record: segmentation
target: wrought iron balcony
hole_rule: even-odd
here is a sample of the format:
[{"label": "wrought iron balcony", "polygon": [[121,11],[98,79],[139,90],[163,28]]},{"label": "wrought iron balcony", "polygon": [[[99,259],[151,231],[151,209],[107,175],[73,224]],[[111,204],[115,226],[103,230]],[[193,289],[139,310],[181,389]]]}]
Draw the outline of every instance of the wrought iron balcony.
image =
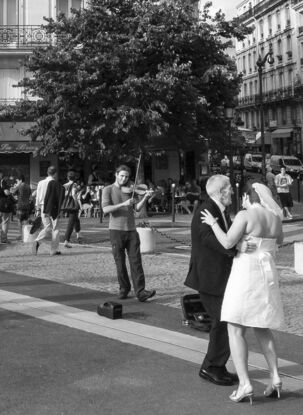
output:
[{"label": "wrought iron balcony", "polygon": [[0,49],[31,49],[35,47],[49,44],[51,41],[51,35],[47,34],[45,30],[40,26],[31,26],[8,25],[4,26],[0,26]]}]

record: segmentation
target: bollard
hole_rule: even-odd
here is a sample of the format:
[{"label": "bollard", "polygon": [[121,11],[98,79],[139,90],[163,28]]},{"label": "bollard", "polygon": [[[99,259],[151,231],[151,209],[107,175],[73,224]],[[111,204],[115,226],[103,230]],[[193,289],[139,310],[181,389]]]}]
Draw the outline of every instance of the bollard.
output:
[{"label": "bollard", "polygon": [[296,273],[299,274],[303,274],[303,242],[295,242],[294,245],[294,268]]},{"label": "bollard", "polygon": [[143,253],[153,253],[155,252],[156,244],[156,237],[155,232],[152,228],[148,227],[139,227],[138,225],[137,230],[140,240],[140,252]]},{"label": "bollard", "polygon": [[175,183],[172,183],[171,187],[172,193],[172,222],[175,222],[175,185],[176,187]]},{"label": "bollard", "polygon": [[300,202],[300,175],[298,175],[297,178],[297,188],[298,202]]}]

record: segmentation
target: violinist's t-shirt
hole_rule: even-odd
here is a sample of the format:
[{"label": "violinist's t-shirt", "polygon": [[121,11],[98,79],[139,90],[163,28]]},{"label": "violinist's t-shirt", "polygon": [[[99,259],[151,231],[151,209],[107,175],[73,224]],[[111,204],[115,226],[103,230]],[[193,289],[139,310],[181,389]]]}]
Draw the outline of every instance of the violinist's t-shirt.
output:
[{"label": "violinist's t-shirt", "polygon": [[[115,211],[110,213],[109,229],[114,230],[128,231],[132,231],[136,229],[134,213],[133,206],[125,206]],[[131,194],[126,194],[121,191],[121,189],[114,184],[104,187],[102,194],[102,208],[107,206],[116,205],[121,203],[127,200],[131,197]]]}]

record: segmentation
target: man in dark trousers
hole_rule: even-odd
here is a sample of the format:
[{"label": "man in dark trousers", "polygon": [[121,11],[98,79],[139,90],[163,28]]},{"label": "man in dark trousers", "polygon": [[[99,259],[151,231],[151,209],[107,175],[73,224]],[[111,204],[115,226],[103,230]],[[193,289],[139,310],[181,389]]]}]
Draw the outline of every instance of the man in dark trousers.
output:
[{"label": "man in dark trousers", "polygon": [[201,210],[207,209],[212,215],[218,219],[218,223],[223,230],[227,231],[231,224],[230,217],[226,214],[225,210],[232,202],[232,187],[228,177],[223,175],[214,175],[209,178],[206,184],[206,191],[209,197],[196,211],[193,217],[191,227],[192,249],[189,271],[185,285],[199,292],[202,303],[211,319],[211,327],[209,335],[209,341],[208,350],[199,372],[199,376],[216,384],[221,385],[228,386],[237,380],[237,376],[228,372],[226,368],[226,363],[229,359],[230,353],[227,328],[227,322],[220,322],[221,307],[226,286],[231,269],[233,258],[236,253],[235,249],[225,250],[216,238],[210,226],[201,222]]},{"label": "man in dark trousers", "polygon": [[43,228],[36,238],[33,248],[33,253],[37,255],[40,244],[51,234],[51,246],[50,255],[53,256],[62,254],[59,250],[59,231],[58,218],[60,210],[63,193],[63,187],[57,182],[57,169],[53,166],[49,166],[47,173],[48,175],[46,179],[40,181],[37,186],[36,205],[36,213],[37,215],[41,214]]},{"label": "man in dark trousers", "polygon": [[129,260],[131,276],[135,293],[140,302],[144,302],[156,294],[155,290],[149,291],[145,289],[145,278],[142,263],[140,249],[140,241],[135,222],[134,211],[140,211],[150,196],[148,191],[140,201],[132,197],[132,192],[124,193],[121,188],[128,186],[131,172],[128,166],[120,165],[116,170],[114,183],[104,188],[102,194],[102,208],[105,214],[110,214],[109,225],[110,237],[114,259],[116,266],[119,285],[119,299],[126,299],[131,289],[131,286],[126,265],[126,251]]}]

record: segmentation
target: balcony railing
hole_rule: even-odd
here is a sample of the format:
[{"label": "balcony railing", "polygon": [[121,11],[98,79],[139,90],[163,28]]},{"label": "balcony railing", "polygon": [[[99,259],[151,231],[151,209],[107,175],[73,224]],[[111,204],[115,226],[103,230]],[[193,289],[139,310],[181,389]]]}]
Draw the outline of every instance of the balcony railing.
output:
[{"label": "balcony railing", "polygon": [[[263,95],[263,102],[266,103],[272,102],[281,101],[292,99],[294,98],[294,92],[295,94],[294,88],[290,87],[284,87],[286,88],[281,88],[269,91],[270,92],[264,92]],[[249,95],[244,97],[240,97],[238,100],[238,104],[240,107],[244,107],[258,105],[260,104],[260,101],[259,94],[252,94],[254,95]]]},{"label": "balcony railing", "polygon": [[253,7],[252,7],[247,11],[239,16],[238,16],[241,22],[245,21],[254,16],[258,15],[263,12],[266,11],[266,12],[270,9],[281,3],[283,3],[283,0],[265,0],[260,3]]},{"label": "balcony railing", "polygon": [[0,26],[0,49],[31,49],[37,46],[41,46],[49,44],[51,41],[51,35],[47,34],[45,30],[39,26],[31,26],[7,25],[5,26]]}]

